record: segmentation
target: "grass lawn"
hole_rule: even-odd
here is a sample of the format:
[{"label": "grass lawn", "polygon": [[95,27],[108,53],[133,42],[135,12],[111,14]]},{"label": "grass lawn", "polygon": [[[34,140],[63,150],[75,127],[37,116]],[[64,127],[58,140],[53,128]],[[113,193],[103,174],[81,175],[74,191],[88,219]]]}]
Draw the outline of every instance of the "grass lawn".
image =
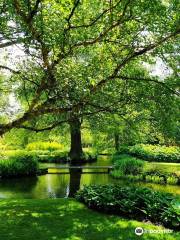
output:
[{"label": "grass lawn", "polygon": [[161,170],[165,172],[173,172],[180,173],[180,163],[172,163],[156,162],[146,162],[145,168],[148,170],[152,168],[155,168]]},{"label": "grass lawn", "polygon": [[[161,171],[164,172],[172,173],[176,173],[180,175],[180,163],[163,162],[149,162],[144,160],[145,163],[144,170],[156,169]],[[125,156],[131,158],[132,158],[134,157],[128,154],[121,154],[119,155],[120,157]],[[142,160],[144,159],[137,158],[137,159]]]},{"label": "grass lawn", "polygon": [[105,215],[88,209],[82,204],[70,199],[60,199],[34,200],[28,199],[30,200],[0,200],[0,240],[7,240],[57,240],[61,239],[68,240],[81,240],[79,239],[88,240],[119,240],[117,239],[126,240],[142,239],[145,240],[173,240],[180,239],[178,233],[160,234],[145,233],[142,237],[135,235],[134,230],[137,227],[141,227],[147,229],[163,229],[163,228],[148,224],[135,221],[129,221],[116,216]]}]

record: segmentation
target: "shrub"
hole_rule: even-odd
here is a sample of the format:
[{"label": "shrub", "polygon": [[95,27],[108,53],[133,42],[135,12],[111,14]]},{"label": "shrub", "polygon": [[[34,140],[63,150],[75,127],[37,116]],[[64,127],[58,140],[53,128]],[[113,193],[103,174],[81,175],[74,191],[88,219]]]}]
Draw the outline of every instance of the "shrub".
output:
[{"label": "shrub", "polygon": [[[27,149],[25,150],[11,150],[0,152],[0,159],[7,159],[12,158],[17,155],[19,156],[23,155],[27,155],[26,154],[33,157],[37,159],[38,162],[56,163],[60,163],[69,162],[70,160],[69,156],[68,158],[68,153],[67,151],[57,150],[53,151],[43,150],[36,150],[28,151]],[[87,151],[87,149],[83,155],[83,158],[81,162],[82,163],[93,162],[97,160],[97,154],[93,151]]]},{"label": "shrub", "polygon": [[47,152],[43,153],[43,151],[41,154],[37,155],[38,161],[41,162],[57,163],[63,162],[67,162],[68,160],[68,152],[63,151],[65,152],[63,152],[58,150],[56,151],[51,152],[45,153]]},{"label": "shrub", "polygon": [[76,199],[86,204],[90,208],[98,210],[103,212],[116,214],[134,219],[143,220],[149,220],[156,223],[160,223],[170,228],[177,229],[180,225],[179,218],[180,216],[176,206],[173,201],[174,197],[168,194],[158,192],[147,188],[127,187],[121,187],[118,185],[113,185],[109,184],[107,185],[100,185],[86,186],[82,189],[78,191],[76,195]]},{"label": "shrub", "polygon": [[3,151],[7,149],[7,145],[3,144],[0,142],[0,151]]},{"label": "shrub", "polygon": [[8,158],[17,154],[21,154],[22,152],[22,154],[26,153],[26,151],[20,150],[3,150],[5,151],[0,151],[0,158],[3,159]]},{"label": "shrub", "polygon": [[[127,156],[127,160],[124,161],[120,162],[119,157],[116,157],[114,161],[115,161],[115,167],[111,173],[111,176],[115,178],[125,178],[132,181],[136,181],[138,180],[146,182],[151,182],[156,183],[163,184],[180,185],[180,177],[177,173],[169,172],[165,172],[156,168],[152,168],[148,170],[143,170],[144,165],[144,161],[143,163],[138,163],[137,165],[136,160],[134,163],[133,157],[129,156]],[[126,161],[129,163],[127,164],[125,164]],[[124,160],[126,156],[124,158],[121,156]],[[129,162],[128,161],[129,158]]]},{"label": "shrub", "polygon": [[114,164],[114,166],[116,173],[118,170],[119,174],[120,175],[127,175],[129,174],[136,175],[141,173],[143,169],[144,163],[144,161],[140,160],[130,156],[126,155],[123,155],[119,156],[114,156],[114,160],[113,158]]},{"label": "shrub", "polygon": [[22,154],[16,153],[18,154],[15,154],[8,159],[0,160],[0,177],[12,177],[27,176],[34,175],[37,173],[38,169],[38,165],[37,158],[31,154],[23,153],[25,154],[20,153]]},{"label": "shrub", "polygon": [[168,226],[173,224],[173,226],[178,228],[180,225],[180,204],[176,202],[173,203],[175,204],[171,204],[162,214],[162,218],[165,225]]},{"label": "shrub", "polygon": [[167,162],[179,162],[180,164],[180,148],[178,147],[173,146],[167,147],[168,146],[151,145],[140,144],[136,145],[126,148],[126,153],[128,153],[136,157],[138,157],[144,159],[148,161]]},{"label": "shrub", "polygon": [[55,142],[42,142],[38,141],[40,142],[35,142],[29,143],[26,147],[26,149],[31,151],[34,150],[47,150],[49,151],[62,150],[64,149],[64,146],[62,144]]}]

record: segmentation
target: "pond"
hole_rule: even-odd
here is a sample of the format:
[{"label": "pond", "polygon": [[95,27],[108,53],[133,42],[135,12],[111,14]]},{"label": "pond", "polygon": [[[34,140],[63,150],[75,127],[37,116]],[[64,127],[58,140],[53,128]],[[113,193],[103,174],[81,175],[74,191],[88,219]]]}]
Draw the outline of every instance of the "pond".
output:
[{"label": "pond", "polygon": [[[76,172],[72,171],[70,175],[67,170],[61,170],[61,173],[52,173],[40,176],[34,177],[30,177],[14,179],[0,179],[0,198],[39,198],[37,199],[51,198],[72,197],[77,190],[85,185],[94,184],[98,184],[117,183],[123,186],[132,186],[132,185],[149,187],[160,191],[167,192],[175,194],[180,195],[180,186],[164,185],[138,182],[134,183],[122,180],[113,179],[109,174],[105,173],[93,173],[92,170],[83,170],[84,172]],[[111,165],[109,157],[99,157],[97,162],[89,164],[86,164],[86,166],[91,165],[95,166],[99,165],[103,166]],[[55,167],[63,164],[42,164],[42,167],[52,166]],[[85,172],[90,171],[92,173],[85,173]]]}]

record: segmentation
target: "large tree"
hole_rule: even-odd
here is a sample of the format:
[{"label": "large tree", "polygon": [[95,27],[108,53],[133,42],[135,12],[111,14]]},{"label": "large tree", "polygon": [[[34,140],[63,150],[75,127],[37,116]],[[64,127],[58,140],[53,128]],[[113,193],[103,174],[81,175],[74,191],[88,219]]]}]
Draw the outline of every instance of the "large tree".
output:
[{"label": "large tree", "polygon": [[[0,48],[18,45],[24,52],[25,59],[17,61],[16,69],[9,65],[0,64],[1,69],[9,70],[12,74],[9,80],[9,85],[14,87],[18,99],[23,102],[23,112],[12,119],[9,123],[0,124],[0,131],[1,135],[13,128],[25,128],[37,131],[53,128],[64,122],[69,122],[71,133],[71,148],[70,155],[72,159],[78,159],[82,154],[81,138],[80,129],[83,117],[94,114],[100,111],[117,111],[121,115],[128,109],[128,105],[138,104],[143,101],[148,105],[148,101],[155,101],[159,98],[162,104],[165,96],[169,96],[169,102],[176,102],[177,88],[177,76],[169,82],[169,78],[162,81],[155,77],[150,77],[142,67],[142,63],[149,63],[157,57],[163,58],[164,62],[171,65],[172,70],[176,69],[176,64],[179,28],[178,9],[178,0],[161,1],[157,0],[152,1],[126,0],[111,0],[107,1],[91,0],[66,0],[62,1],[54,0],[26,0],[0,0],[1,19],[0,32]],[[37,120],[36,127],[30,125],[32,118]],[[45,123],[43,127],[38,125],[39,118]]]}]

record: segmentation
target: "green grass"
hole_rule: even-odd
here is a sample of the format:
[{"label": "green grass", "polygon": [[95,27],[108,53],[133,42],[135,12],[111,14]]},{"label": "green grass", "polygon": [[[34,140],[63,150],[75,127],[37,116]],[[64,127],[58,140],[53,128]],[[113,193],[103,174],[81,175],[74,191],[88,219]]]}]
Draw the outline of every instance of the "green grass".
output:
[{"label": "green grass", "polygon": [[152,168],[155,168],[162,171],[171,173],[176,172],[180,172],[180,163],[171,163],[155,162],[146,162],[145,166],[145,170],[148,170]]},{"label": "green grass", "polygon": [[140,237],[135,235],[134,230],[137,227],[142,227],[146,229],[156,230],[163,229],[163,228],[148,224],[135,221],[130,221],[114,216],[102,214],[88,209],[82,204],[70,199],[49,199],[45,200],[0,200],[0,239],[5,240],[42,240],[57,240],[61,239],[66,240],[121,240],[133,240],[137,239],[150,240],[174,240],[179,239],[178,233],[162,234],[153,234],[146,233]]},{"label": "green grass", "polygon": [[[145,165],[144,166],[144,170],[147,171],[153,168],[154,170],[154,168],[161,171],[171,173],[180,173],[180,163],[172,163],[156,162],[150,162],[144,161]],[[132,159],[133,159],[135,158],[130,155],[126,154],[121,154],[117,155],[114,155],[114,159],[115,163],[118,159],[124,158],[122,157],[129,159],[127,158]],[[139,160],[141,159],[137,158],[135,159]]]}]

